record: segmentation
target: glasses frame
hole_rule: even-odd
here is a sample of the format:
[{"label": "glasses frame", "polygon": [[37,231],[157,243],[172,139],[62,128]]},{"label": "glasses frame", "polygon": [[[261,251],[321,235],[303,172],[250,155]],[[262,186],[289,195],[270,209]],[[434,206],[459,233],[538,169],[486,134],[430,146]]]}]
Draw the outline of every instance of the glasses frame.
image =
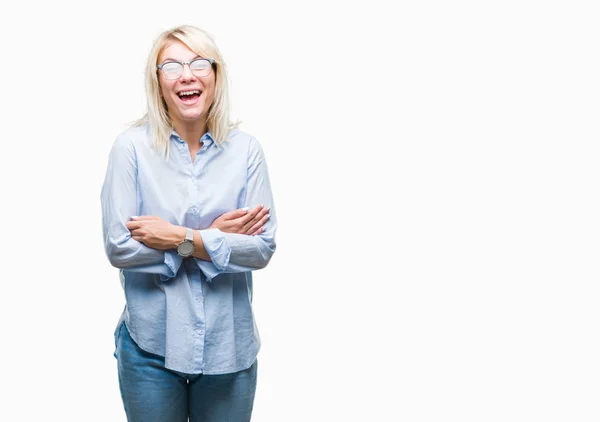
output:
[{"label": "glasses frame", "polygon": [[[193,74],[197,76],[194,71],[191,67],[191,63],[200,60],[209,61],[211,69],[215,69],[214,68],[215,59],[209,58],[204,58],[200,57],[187,62],[181,62],[174,60],[170,60],[163,63],[157,65],[157,69],[160,70],[166,65],[172,63],[179,63],[182,67],[182,71],[180,75],[176,78],[170,79],[168,78],[163,70],[163,74],[167,80],[175,80],[181,78],[185,65],[190,66],[190,70]],[[202,75],[198,77],[203,77]],[[209,76],[208,75],[203,76]]]}]

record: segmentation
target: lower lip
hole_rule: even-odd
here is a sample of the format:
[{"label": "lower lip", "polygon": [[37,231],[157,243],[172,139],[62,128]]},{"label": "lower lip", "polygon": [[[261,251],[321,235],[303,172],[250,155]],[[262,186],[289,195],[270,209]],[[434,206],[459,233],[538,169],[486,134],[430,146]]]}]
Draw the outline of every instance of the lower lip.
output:
[{"label": "lower lip", "polygon": [[199,101],[202,95],[202,93],[194,99],[192,100],[184,100],[178,97],[183,104],[187,106],[192,106],[196,105]]}]

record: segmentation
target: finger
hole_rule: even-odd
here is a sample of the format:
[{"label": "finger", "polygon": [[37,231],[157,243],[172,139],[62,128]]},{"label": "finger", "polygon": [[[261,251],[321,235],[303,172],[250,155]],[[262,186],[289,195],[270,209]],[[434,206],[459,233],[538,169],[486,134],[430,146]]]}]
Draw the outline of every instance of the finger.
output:
[{"label": "finger", "polygon": [[259,220],[246,231],[246,234],[250,234],[255,232],[259,229],[264,226],[270,217],[270,214],[265,214],[267,215],[263,215],[261,219]]},{"label": "finger", "polygon": [[264,218],[267,215],[269,215],[270,209],[271,208],[262,208],[252,220],[252,222],[256,223],[257,222]]},{"label": "finger", "polygon": [[140,228],[138,228],[130,231],[133,238],[135,236],[139,237],[144,235],[142,234],[144,234]]},{"label": "finger", "polygon": [[252,236],[261,233],[263,230],[263,226],[257,224],[254,226],[245,233],[247,235]]},{"label": "finger", "polygon": [[233,211],[225,213],[222,216],[225,221],[236,219],[244,216],[249,212],[249,207],[245,207],[243,208],[237,209]]},{"label": "finger", "polygon": [[243,228],[244,232],[245,232],[249,231],[252,227],[263,219],[268,213],[270,209],[266,208],[263,208],[253,216],[253,218],[247,222],[245,224]]},{"label": "finger", "polygon": [[131,219],[134,220],[138,221],[139,220],[158,220],[161,218],[157,216],[132,216]]},{"label": "finger", "polygon": [[264,226],[259,228],[258,229],[258,230],[248,233],[249,236],[253,236],[258,235],[264,232],[265,230]]},{"label": "finger", "polygon": [[235,221],[238,223],[243,227],[249,228],[252,224],[250,224],[251,222],[262,209],[263,205],[261,204],[248,212],[247,214],[237,219],[239,221]]},{"label": "finger", "polygon": [[233,211],[229,213],[232,217],[227,220],[231,221],[236,220],[236,223],[242,225],[251,219],[252,219],[255,214],[260,210],[260,205],[251,210],[249,207],[246,207]]},{"label": "finger", "polygon": [[140,221],[130,221],[125,224],[127,228],[131,231],[141,227],[144,223]]},{"label": "finger", "polygon": [[133,239],[141,243],[143,243],[143,240],[142,236],[132,236]]},{"label": "finger", "polygon": [[126,223],[126,227],[131,230],[132,229],[136,229],[147,226],[151,225],[153,221],[157,221],[155,220],[151,220],[148,219],[144,220],[140,220],[130,221]]}]

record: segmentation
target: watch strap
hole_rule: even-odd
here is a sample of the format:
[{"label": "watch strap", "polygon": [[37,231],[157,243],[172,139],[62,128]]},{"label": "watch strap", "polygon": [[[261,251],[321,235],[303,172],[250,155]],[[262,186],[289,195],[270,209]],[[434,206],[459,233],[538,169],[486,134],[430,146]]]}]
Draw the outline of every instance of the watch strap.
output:
[{"label": "watch strap", "polygon": [[186,236],[185,240],[189,241],[193,243],[194,237],[194,233],[193,229],[189,228],[186,227]]}]

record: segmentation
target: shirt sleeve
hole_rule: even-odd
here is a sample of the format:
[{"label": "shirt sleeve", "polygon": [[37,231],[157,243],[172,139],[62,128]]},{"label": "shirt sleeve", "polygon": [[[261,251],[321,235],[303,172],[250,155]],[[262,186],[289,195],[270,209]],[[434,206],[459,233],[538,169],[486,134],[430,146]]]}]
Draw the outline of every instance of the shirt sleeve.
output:
[{"label": "shirt sleeve", "polygon": [[205,248],[212,261],[206,261],[196,258],[199,267],[209,281],[221,273],[230,273],[245,272],[264,268],[269,262],[276,249],[275,236],[277,225],[277,221],[267,166],[262,148],[256,139],[251,138],[249,145],[247,174],[246,195],[244,206],[253,208],[261,204],[270,209],[270,218],[264,226],[265,230],[259,235],[252,236],[222,232],[218,229],[199,230]]},{"label": "shirt sleeve", "polygon": [[129,230],[125,224],[129,221],[130,217],[138,214],[137,163],[135,149],[131,141],[122,134],[116,139],[110,152],[105,179],[101,191],[102,220],[105,251],[110,262],[114,267],[130,271],[156,274],[160,275],[163,281],[175,276],[183,259],[175,251],[164,251],[150,248],[132,238]]}]

